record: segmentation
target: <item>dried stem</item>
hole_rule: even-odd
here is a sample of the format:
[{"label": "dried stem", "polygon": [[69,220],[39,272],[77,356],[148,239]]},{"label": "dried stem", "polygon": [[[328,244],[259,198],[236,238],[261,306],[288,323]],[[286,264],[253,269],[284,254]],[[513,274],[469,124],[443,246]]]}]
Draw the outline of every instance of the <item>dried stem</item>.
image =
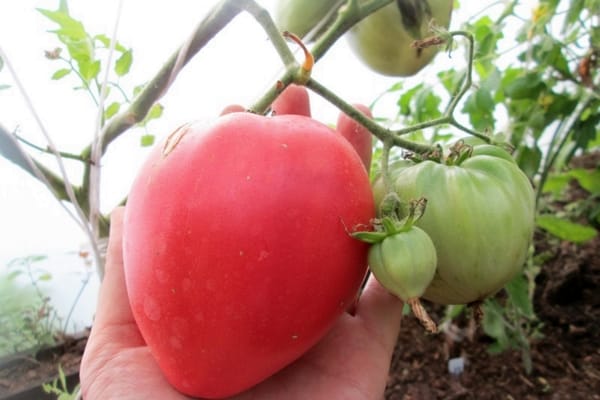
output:
[{"label": "dried stem", "polygon": [[424,327],[428,333],[437,333],[438,329],[436,324],[431,318],[423,306],[418,298],[413,298],[406,301],[410,306],[412,311],[415,316],[420,322]]}]

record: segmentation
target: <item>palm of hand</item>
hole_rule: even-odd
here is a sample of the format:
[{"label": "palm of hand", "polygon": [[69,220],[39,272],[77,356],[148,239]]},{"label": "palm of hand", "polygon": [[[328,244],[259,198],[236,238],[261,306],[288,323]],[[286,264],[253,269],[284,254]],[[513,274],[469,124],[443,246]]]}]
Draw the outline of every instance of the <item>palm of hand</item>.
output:
[{"label": "palm of hand", "polygon": [[[237,400],[254,399],[350,399],[373,400],[382,398],[391,357],[400,325],[402,305],[399,300],[386,292],[375,280],[371,279],[358,304],[355,315],[345,314],[341,316],[327,336],[300,359],[252,389],[232,398]],[[188,398],[175,390],[166,380],[153,358],[136,325],[128,303],[124,279],[121,245],[122,208],[113,213],[105,276],[100,294],[95,322],[81,366],[81,384],[85,400],[113,398],[126,399],[148,398],[173,399],[184,399]]]}]

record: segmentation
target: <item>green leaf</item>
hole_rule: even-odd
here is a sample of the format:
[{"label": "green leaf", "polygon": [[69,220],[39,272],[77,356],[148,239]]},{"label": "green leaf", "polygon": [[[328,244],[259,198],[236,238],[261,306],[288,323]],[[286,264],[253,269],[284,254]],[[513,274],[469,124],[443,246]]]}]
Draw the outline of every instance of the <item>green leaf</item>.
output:
[{"label": "green leaf", "polygon": [[55,11],[37,8],[37,10],[43,15],[52,21],[58,24],[60,28],[58,30],[54,31],[65,44],[70,41],[76,41],[84,39],[88,37],[87,33],[82,23],[69,15],[68,10],[59,10]]},{"label": "green leaf", "polygon": [[104,114],[104,118],[107,120],[119,112],[121,104],[118,102],[112,102],[106,109]]},{"label": "green leaf", "polygon": [[521,312],[525,316],[530,318],[534,317],[534,314],[532,302],[529,296],[529,283],[524,275],[518,275],[505,286],[505,289],[509,296],[510,300]]},{"label": "green leaf", "polygon": [[470,121],[474,128],[478,130],[491,130],[494,126],[495,122],[493,114],[495,108],[495,104],[490,92],[490,91],[483,87],[481,87],[470,95],[469,95],[464,104],[462,111],[469,115]]},{"label": "green leaf", "polygon": [[484,304],[484,315],[482,323],[482,326],[485,333],[496,340],[497,351],[499,352],[509,347],[507,334],[503,316],[503,307],[494,299],[487,299]]},{"label": "green leaf", "polygon": [[411,102],[416,93],[423,89],[423,85],[419,84],[403,93],[398,100],[397,103],[400,109],[399,112],[402,115],[407,116],[411,114]]},{"label": "green leaf", "polygon": [[143,147],[148,147],[153,145],[155,141],[155,136],[150,134],[145,134],[147,135],[142,135],[140,141],[140,145]]},{"label": "green leaf", "polygon": [[80,73],[86,82],[90,82],[93,79],[97,77],[100,71],[101,65],[99,60],[91,62],[85,62],[79,63],[80,69]]},{"label": "green leaf", "polygon": [[575,243],[583,243],[593,238],[597,235],[597,231],[594,228],[576,223],[552,215],[546,214],[544,215],[539,215],[536,220],[537,225],[551,234],[563,240],[566,240]]},{"label": "green leaf", "polygon": [[539,147],[534,145],[533,147],[523,146],[519,148],[516,159],[519,166],[523,171],[529,178],[533,178],[539,169],[542,159],[542,152]]},{"label": "green leaf", "polygon": [[64,77],[70,73],[71,71],[72,70],[68,68],[65,68],[55,71],[51,78],[53,80],[58,80]]},{"label": "green leaf", "polygon": [[567,186],[571,178],[566,174],[551,174],[547,179],[544,185],[543,193],[550,193],[555,196],[559,196],[564,190]]},{"label": "green leaf", "polygon": [[139,125],[144,126],[149,122],[154,119],[157,119],[161,117],[163,113],[164,107],[159,103],[155,103],[150,109],[144,119]]},{"label": "green leaf", "polygon": [[540,92],[546,88],[541,76],[537,73],[531,72],[517,78],[505,85],[504,89],[506,96],[514,100],[523,99],[538,99]]},{"label": "green leaf", "polygon": [[[106,48],[110,48],[111,44],[111,40],[107,35],[103,34],[98,34],[93,37],[94,40],[99,42]],[[122,53],[123,53],[129,50],[122,45],[122,44],[117,41],[115,45],[115,50]]]},{"label": "green leaf", "polygon": [[577,180],[580,186],[593,195],[597,195],[600,194],[600,170],[596,169],[594,170],[576,169],[572,169],[568,174]]},{"label": "green leaf", "polygon": [[122,53],[122,54],[116,61],[114,69],[118,76],[122,76],[126,75],[129,71],[133,60],[132,51],[131,49]]}]

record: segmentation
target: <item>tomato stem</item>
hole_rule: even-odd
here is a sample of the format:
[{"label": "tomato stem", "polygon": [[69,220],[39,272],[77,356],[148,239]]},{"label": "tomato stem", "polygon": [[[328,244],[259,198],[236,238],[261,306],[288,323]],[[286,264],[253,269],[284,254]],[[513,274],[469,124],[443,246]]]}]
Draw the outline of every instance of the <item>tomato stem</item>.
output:
[{"label": "tomato stem", "polygon": [[407,300],[407,302],[410,306],[413,313],[426,330],[427,332],[432,334],[437,333],[438,330],[437,325],[431,318],[426,310],[423,306],[418,298],[412,298]]}]

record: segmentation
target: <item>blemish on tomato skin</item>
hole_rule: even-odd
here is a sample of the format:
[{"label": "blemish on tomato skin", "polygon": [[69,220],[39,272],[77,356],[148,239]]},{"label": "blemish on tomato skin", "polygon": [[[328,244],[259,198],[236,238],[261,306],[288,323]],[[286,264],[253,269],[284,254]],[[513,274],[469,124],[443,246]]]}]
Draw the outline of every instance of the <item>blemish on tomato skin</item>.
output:
[{"label": "blemish on tomato skin", "polygon": [[168,156],[172,152],[182,139],[188,132],[188,128],[191,126],[190,122],[182,125],[173,131],[166,139],[163,145],[162,154],[163,158]]},{"label": "blemish on tomato skin", "polygon": [[144,300],[143,307],[144,313],[149,320],[153,321],[157,321],[161,319],[161,311],[159,303],[151,297],[147,296]]}]

